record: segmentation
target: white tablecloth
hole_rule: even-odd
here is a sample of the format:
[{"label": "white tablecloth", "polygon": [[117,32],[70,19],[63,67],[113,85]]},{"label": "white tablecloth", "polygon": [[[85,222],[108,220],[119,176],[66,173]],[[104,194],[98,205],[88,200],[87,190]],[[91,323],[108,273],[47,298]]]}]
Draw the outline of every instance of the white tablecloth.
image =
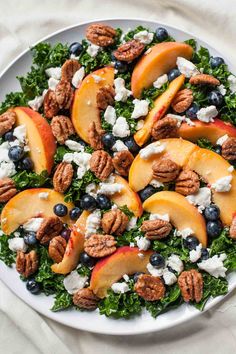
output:
[{"label": "white tablecloth", "polygon": [[[155,334],[124,337],[118,337],[92,334],[71,329],[40,316],[10,292],[4,284],[0,283],[0,353],[16,354],[20,353],[29,354],[43,353],[48,354],[66,354],[72,353],[99,354],[138,353],[151,354],[156,353],[181,354],[185,353],[198,354],[231,354],[236,352],[236,291],[222,305],[211,311],[186,324],[170,330]],[[16,55],[40,38],[60,28],[89,19],[115,17],[139,17],[152,20],[158,20],[191,32],[207,41],[221,51],[224,56],[236,61],[235,41],[236,29],[236,2],[232,0],[175,0],[77,0],[1,0],[0,5],[0,71],[5,67]]]}]

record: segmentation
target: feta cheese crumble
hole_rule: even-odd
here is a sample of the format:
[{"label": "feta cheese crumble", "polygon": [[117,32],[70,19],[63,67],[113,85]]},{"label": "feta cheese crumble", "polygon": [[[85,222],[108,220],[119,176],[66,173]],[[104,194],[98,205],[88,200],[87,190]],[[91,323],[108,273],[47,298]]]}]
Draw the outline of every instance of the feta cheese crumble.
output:
[{"label": "feta cheese crumble", "polygon": [[124,273],[123,278],[127,283],[129,280],[129,276],[126,274],[125,275]]},{"label": "feta cheese crumble", "polygon": [[192,250],[191,250],[189,254],[191,264],[192,263],[194,263],[198,261],[201,257],[202,244],[201,243],[195,247],[197,248]]},{"label": "feta cheese crumble", "polygon": [[167,81],[168,83],[168,78],[167,74],[165,74],[161,76],[156,79],[157,80],[153,82],[153,86],[158,89],[162,87]]},{"label": "feta cheese crumble", "polygon": [[141,116],[146,116],[148,114],[148,110],[149,102],[148,100],[143,100],[135,99],[133,100],[134,108],[134,109],[132,113],[131,118],[137,119],[138,118],[143,117]]},{"label": "feta cheese crumble", "polygon": [[48,200],[49,194],[48,192],[40,192],[38,195],[39,199]]},{"label": "feta cheese crumble", "polygon": [[148,262],[146,269],[147,267],[148,272],[152,275],[158,277],[158,276],[162,276],[163,274],[164,268],[160,268],[158,269],[154,267],[149,263]]},{"label": "feta cheese crumble", "polygon": [[222,84],[217,87],[219,92],[223,95],[221,96],[225,96],[227,91],[224,85]]},{"label": "feta cheese crumble", "polygon": [[41,225],[44,219],[39,217],[40,218],[32,218],[27,221],[27,222],[23,224],[23,229],[27,231],[30,231],[37,232]]},{"label": "feta cheese crumble", "polygon": [[230,172],[233,172],[234,170],[234,166],[232,164],[230,167],[229,166],[227,170]]},{"label": "feta cheese crumble", "polygon": [[144,120],[140,119],[137,123],[136,129],[139,130],[143,128],[144,124]]},{"label": "feta cheese crumble", "polygon": [[69,294],[73,294],[85,287],[88,277],[86,276],[82,276],[79,274],[78,274],[77,270],[74,270],[68,275],[64,278],[63,283],[65,288]]},{"label": "feta cheese crumble", "polygon": [[37,96],[33,99],[28,101],[28,106],[34,110],[34,111],[38,111],[41,106],[42,106],[44,99],[44,97],[42,96]]},{"label": "feta cheese crumble", "polygon": [[97,195],[97,185],[93,182],[91,183],[86,186],[85,191],[86,193],[92,195],[90,196],[96,197]]},{"label": "feta cheese crumble", "polygon": [[157,219],[169,222],[170,221],[169,214],[159,214],[155,213],[157,214],[150,214],[149,219],[150,220],[159,220]]},{"label": "feta cheese crumble", "polygon": [[216,145],[221,145],[222,147],[223,143],[230,137],[226,134],[224,135],[217,139],[219,140],[216,141]]},{"label": "feta cheese crumble", "polygon": [[113,291],[113,292],[118,294],[121,293],[123,294],[129,291],[129,287],[127,283],[125,282],[121,282],[119,283],[113,283],[111,287],[111,288]]},{"label": "feta cheese crumble", "polygon": [[129,221],[127,225],[126,230],[130,231],[132,229],[136,227],[137,223],[137,217],[133,216]]},{"label": "feta cheese crumble", "polygon": [[227,276],[226,275],[227,268],[223,266],[225,265],[223,263],[226,258],[228,257],[224,253],[219,255],[214,255],[214,256],[209,258],[205,260],[202,260],[199,264],[198,262],[198,267],[202,270],[206,271],[207,272],[216,278],[223,277]]},{"label": "feta cheese crumble", "polygon": [[71,140],[69,140],[69,139],[65,141],[65,144],[70,150],[78,152],[83,152],[84,150],[84,146],[78,142]]},{"label": "feta cheese crumble", "polygon": [[75,72],[73,76],[71,81],[72,85],[76,88],[78,88],[82,81],[85,75],[85,68],[82,66],[80,69]]},{"label": "feta cheese crumble", "polygon": [[205,208],[211,204],[211,192],[210,188],[206,187],[203,187],[199,189],[199,191],[195,194],[189,195],[185,197],[191,204],[199,206],[198,207],[199,212],[202,212]]},{"label": "feta cheese crumble", "polygon": [[184,266],[182,261],[178,255],[172,254],[173,255],[169,256],[166,263],[167,265],[168,266],[179,274],[183,271],[184,267]]},{"label": "feta cheese crumble", "polygon": [[123,185],[118,183],[111,182],[110,183],[108,179],[108,182],[103,182],[99,184],[99,188],[98,192],[101,194],[108,195],[112,195],[116,193],[120,193],[123,188]]},{"label": "feta cheese crumble", "polygon": [[66,153],[63,157],[63,161],[70,163],[73,162],[78,166],[77,173],[77,177],[80,179],[82,179],[84,175],[89,169],[90,167],[89,162],[91,158],[91,154],[84,152],[76,152],[72,153]]},{"label": "feta cheese crumble", "polygon": [[91,213],[87,218],[86,223],[85,233],[85,237],[87,237],[87,238],[93,234],[95,234],[99,228],[101,223],[101,211],[98,209],[97,209]]},{"label": "feta cheese crumble", "polygon": [[230,182],[232,181],[232,175],[228,175],[218,179],[216,182],[211,185],[211,188],[215,190],[217,192],[226,192],[230,191],[231,187],[232,186]]},{"label": "feta cheese crumble", "polygon": [[165,144],[161,144],[160,142],[156,142],[156,143],[149,145],[146,147],[140,150],[139,154],[142,159],[147,159],[152,156],[156,154],[162,153],[165,149]]},{"label": "feta cheese crumble", "polygon": [[87,49],[86,52],[93,58],[95,58],[100,51],[101,51],[101,47],[94,44],[90,44]]},{"label": "feta cheese crumble", "polygon": [[144,30],[142,31],[141,31],[135,34],[133,38],[136,40],[137,40],[146,45],[151,43],[153,41],[154,33],[150,32],[146,31],[148,30]]},{"label": "feta cheese crumble", "polygon": [[128,150],[128,147],[122,142],[124,141],[119,140],[118,139],[112,147],[112,151],[117,152]]},{"label": "feta cheese crumble", "polygon": [[154,178],[155,179],[153,179],[148,183],[155,188],[159,188],[164,186],[164,184],[163,183],[159,181]]},{"label": "feta cheese crumble", "polygon": [[199,120],[206,123],[213,122],[214,122],[214,118],[218,115],[218,112],[215,106],[213,105],[209,106],[204,108],[202,108],[197,112],[197,116],[198,120]]},{"label": "feta cheese crumble", "polygon": [[57,84],[58,86],[59,80],[56,79],[51,77],[50,79],[49,77],[48,84],[48,89],[53,90],[51,91],[55,91]]},{"label": "feta cheese crumble", "polygon": [[52,67],[47,69],[46,68],[45,72],[48,77],[51,78],[58,80],[62,79],[61,78],[61,67]]},{"label": "feta cheese crumble", "polygon": [[184,228],[186,229],[179,230],[176,232],[176,236],[180,236],[185,239],[187,237],[194,234],[194,231],[190,228]]},{"label": "feta cheese crumble", "polygon": [[26,252],[27,248],[27,245],[25,243],[23,238],[15,237],[16,238],[9,239],[8,242],[8,246],[11,251],[15,252],[19,251]]},{"label": "feta cheese crumble", "polygon": [[177,278],[176,275],[167,268],[166,267],[163,271],[163,274],[162,274],[165,284],[170,286],[171,285],[172,285],[177,282]]},{"label": "feta cheese crumble", "polygon": [[137,237],[139,236],[135,237],[135,239],[137,243],[137,245],[140,251],[145,251],[149,248],[151,244],[150,240],[146,239],[148,238],[142,237]]},{"label": "feta cheese crumble", "polygon": [[196,66],[190,61],[182,57],[177,57],[177,59],[176,64],[180,72],[180,73],[185,75],[185,77],[189,78],[198,74],[199,74],[199,72]]},{"label": "feta cheese crumble", "polygon": [[117,117],[116,118],[116,113],[115,108],[109,105],[108,105],[104,113],[104,120],[108,123],[112,125],[114,125],[116,121]]},{"label": "feta cheese crumble", "polygon": [[126,102],[127,98],[132,95],[132,92],[129,90],[125,88],[125,83],[124,79],[120,78],[116,78],[114,81],[115,91],[115,100],[118,101]]},{"label": "feta cheese crumble", "polygon": [[24,125],[20,125],[13,129],[13,135],[18,139],[20,143],[24,144],[26,141],[26,126]]},{"label": "feta cheese crumble", "polygon": [[232,75],[229,75],[228,79],[229,87],[231,92],[234,93],[236,92],[236,78],[235,76],[231,74]]},{"label": "feta cheese crumble", "polygon": [[114,136],[122,138],[126,137],[130,135],[130,131],[128,123],[125,117],[119,117],[116,121],[113,127],[113,131],[112,131]]}]

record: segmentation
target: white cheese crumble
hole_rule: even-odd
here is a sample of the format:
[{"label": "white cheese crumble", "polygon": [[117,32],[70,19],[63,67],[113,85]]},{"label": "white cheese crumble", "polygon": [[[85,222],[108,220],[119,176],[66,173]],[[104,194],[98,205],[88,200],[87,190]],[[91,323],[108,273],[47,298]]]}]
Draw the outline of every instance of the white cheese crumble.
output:
[{"label": "white cheese crumble", "polygon": [[116,292],[117,294],[122,293],[122,294],[127,292],[129,291],[129,287],[127,283],[126,282],[123,282],[119,283],[113,283],[111,287],[111,288],[115,294]]},{"label": "white cheese crumble", "polygon": [[210,188],[206,187],[203,187],[199,189],[199,191],[195,194],[189,195],[185,197],[191,204],[199,206],[198,207],[199,212],[202,212],[205,208],[211,204],[211,192]]},{"label": "white cheese crumble", "polygon": [[19,142],[24,144],[26,140],[26,126],[24,125],[20,125],[13,129],[13,134],[19,141]]},{"label": "white cheese crumble", "polygon": [[69,140],[69,139],[65,141],[65,144],[70,150],[78,152],[83,152],[84,150],[84,146],[78,142],[71,140]]},{"label": "white cheese crumble", "polygon": [[201,257],[202,244],[201,243],[195,247],[197,248],[195,249],[194,249],[189,252],[190,262],[194,263],[198,261]]},{"label": "white cheese crumble", "polygon": [[153,82],[153,86],[158,89],[162,87],[167,81],[168,83],[168,78],[167,74],[165,74],[161,76],[156,79],[157,80]]},{"label": "white cheese crumble", "polygon": [[54,79],[59,80],[60,80],[61,76],[61,67],[52,67],[45,70],[47,76]]},{"label": "white cheese crumble", "polygon": [[198,262],[198,267],[202,270],[206,271],[207,272],[216,278],[223,277],[227,276],[226,275],[227,268],[225,267],[224,266],[223,261],[228,257],[224,253],[219,255],[214,255],[213,257],[206,259],[208,260],[202,260],[199,264]]},{"label": "white cheese crumble", "polygon": [[73,153],[66,153],[63,157],[63,161],[70,163],[73,161],[78,167],[77,172],[77,176],[79,179],[83,179],[82,178],[87,171],[88,171],[90,167],[89,162],[91,158],[91,154],[84,152],[75,152]]},{"label": "white cheese crumble", "polygon": [[119,117],[116,121],[113,127],[113,131],[112,131],[114,136],[123,138],[126,137],[130,135],[130,131],[128,123],[125,117]]},{"label": "white cheese crumble", "polygon": [[112,195],[116,193],[120,193],[123,188],[123,185],[118,183],[114,183],[104,182],[103,184],[103,182],[99,184],[99,188],[98,192],[101,194],[108,195]]},{"label": "white cheese crumble", "polygon": [[137,217],[133,216],[129,221],[126,227],[126,230],[130,231],[132,229],[136,227],[137,223]]},{"label": "white cheese crumble", "polygon": [[134,109],[131,115],[131,119],[132,118],[136,119],[141,117],[143,116],[146,116],[148,114],[148,110],[149,102],[148,100],[144,100],[134,99],[134,101],[133,99]]},{"label": "white cheese crumble", "polygon": [[155,188],[159,188],[164,186],[165,185],[161,182],[155,179],[153,179],[148,183],[151,185]]},{"label": "white cheese crumble", "polygon": [[197,116],[198,120],[199,120],[206,123],[213,122],[214,122],[214,118],[218,115],[218,112],[215,106],[213,105],[209,106],[204,108],[202,108],[197,112]]},{"label": "white cheese crumble", "polygon": [[90,196],[96,197],[97,195],[97,185],[93,182],[91,183],[86,186],[85,191],[86,193],[92,195]]},{"label": "white cheese crumble", "polygon": [[64,278],[63,283],[65,288],[69,294],[73,294],[85,287],[88,277],[86,276],[82,276],[76,271],[78,270],[74,270],[68,275]]},{"label": "white cheese crumble", "polygon": [[142,237],[137,237],[139,236],[135,237],[135,239],[137,243],[137,245],[140,251],[145,251],[149,248],[151,244],[150,240],[146,239],[148,238]]},{"label": "white cheese crumble", "polygon": [[42,106],[44,99],[44,97],[42,96],[37,96],[33,99],[28,101],[28,106],[34,110],[34,111],[38,111],[41,106]]},{"label": "white cheese crumble", "polygon": [[222,147],[223,143],[230,137],[226,134],[224,135],[219,138],[218,139],[216,142],[217,145],[221,145]]},{"label": "white cheese crumble", "polygon": [[150,214],[149,219],[150,220],[159,220],[157,219],[169,222],[170,221],[169,214],[165,213],[167,214],[159,214],[155,213],[157,214]]},{"label": "white cheese crumble", "polygon": [[185,122],[186,120],[187,125],[191,126],[195,126],[196,124],[189,118],[185,117]]},{"label": "white cheese crumble", "polygon": [[27,222],[23,224],[23,229],[27,231],[30,231],[37,232],[41,225],[44,219],[39,217],[40,218],[32,218],[27,221]]},{"label": "white cheese crumble", "polygon": [[93,58],[95,58],[99,52],[100,50],[101,52],[101,47],[94,44],[90,44],[87,49],[86,52]]},{"label": "white cheese crumble", "polygon": [[151,144],[144,148],[140,150],[139,154],[142,159],[147,159],[152,156],[156,154],[162,153],[165,149],[165,144],[161,144],[160,142],[156,142],[155,144]]},{"label": "white cheese crumble", "polygon": [[176,236],[180,236],[185,239],[186,238],[189,236],[194,234],[194,231],[190,228],[184,228],[186,229],[179,230],[176,232]]},{"label": "white cheese crumble", "polygon": [[217,87],[219,92],[223,95],[221,96],[225,96],[227,91],[224,85],[222,84]]},{"label": "white cheese crumble", "polygon": [[119,140],[118,139],[112,147],[112,151],[117,152],[128,150],[128,147],[122,142],[124,141]]},{"label": "white cheese crumble", "polygon": [[167,265],[168,266],[179,274],[183,271],[184,267],[184,266],[182,261],[178,255],[172,254],[173,255],[169,256],[166,263]]},{"label": "white cheese crumble", "polygon": [[101,211],[98,209],[97,209],[91,213],[87,218],[86,222],[86,226],[85,237],[87,237],[91,236],[91,235],[96,233],[100,226],[101,222]]},{"label": "white cheese crumble", "polygon": [[170,286],[171,285],[172,285],[177,282],[177,278],[176,275],[167,268],[166,267],[163,271],[163,276],[162,274],[165,284]]},{"label": "white cheese crumble", "polygon": [[196,66],[190,61],[182,57],[177,57],[177,59],[176,64],[180,72],[180,73],[185,75],[185,77],[190,78],[191,76],[195,76],[195,75],[199,74],[199,72]]},{"label": "white cheese crumble", "polygon": [[162,276],[163,274],[164,268],[162,268],[158,269],[154,267],[149,263],[148,262],[146,269],[147,267],[147,269],[151,275],[158,277],[158,276]]},{"label": "white cheese crumble", "polygon": [[127,283],[129,280],[129,276],[126,274],[125,275],[124,273],[123,278]]},{"label": "white cheese crumble", "polygon": [[133,38],[136,40],[137,40],[146,45],[151,43],[153,41],[154,33],[150,32],[146,31],[148,30],[144,30],[142,31],[141,31],[135,34]]},{"label": "white cheese crumble", "polygon": [[231,187],[232,186],[230,182],[232,181],[232,175],[228,175],[218,179],[216,182],[211,185],[211,188],[215,190],[217,192],[226,192],[230,191]]},{"label": "white cheese crumble", "polygon": [[232,164],[230,167],[229,166],[227,170],[230,172],[233,172],[234,170],[234,166]]},{"label": "white cheese crumble", "polygon": [[49,77],[48,84],[48,89],[53,90],[51,91],[55,91],[56,87],[60,81],[56,79],[51,77],[50,79]]},{"label": "white cheese crumble", "polygon": [[9,177],[13,176],[16,172],[15,166],[13,162],[11,161],[7,162],[1,162],[0,169],[0,179],[7,177]]},{"label": "white cheese crumble", "polygon": [[139,130],[143,128],[144,124],[144,120],[140,119],[137,123],[136,129]]},{"label": "white cheese crumble", "polygon": [[231,76],[230,74],[228,78],[229,86],[229,87],[232,93],[235,93],[236,91],[236,78],[235,76],[231,74]]},{"label": "white cheese crumble", "polygon": [[120,78],[116,78],[114,81],[115,91],[115,100],[118,101],[126,102],[127,98],[132,95],[132,92],[129,90],[125,88],[125,83],[124,79]]},{"label": "white cheese crumble", "polygon": [[108,123],[112,125],[114,125],[116,121],[117,117],[116,118],[116,113],[115,108],[109,105],[108,105],[104,113],[104,120]]},{"label": "white cheese crumble", "polygon": [[27,245],[25,243],[23,238],[15,237],[16,238],[9,239],[8,242],[8,246],[11,251],[15,252],[19,251],[26,252],[27,248]]},{"label": "white cheese crumble", "polygon": [[47,192],[40,192],[38,195],[39,199],[47,200],[49,196],[49,193]]},{"label": "white cheese crumble", "polygon": [[78,88],[82,81],[85,75],[85,68],[82,66],[80,69],[75,72],[73,76],[71,81],[72,85],[76,88]]}]

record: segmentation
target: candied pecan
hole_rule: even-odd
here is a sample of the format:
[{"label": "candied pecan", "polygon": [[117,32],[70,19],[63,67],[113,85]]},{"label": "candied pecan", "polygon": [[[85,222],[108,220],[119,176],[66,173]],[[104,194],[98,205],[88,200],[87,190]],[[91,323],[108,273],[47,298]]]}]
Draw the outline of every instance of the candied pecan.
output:
[{"label": "candied pecan", "polygon": [[113,105],[114,101],[115,92],[114,88],[110,85],[105,85],[98,90],[96,97],[96,101],[98,109],[102,110],[106,110],[107,106],[109,105]]},{"label": "candied pecan", "polygon": [[197,74],[199,75],[192,76],[189,81],[190,84],[195,85],[213,85],[215,86],[220,85],[220,81],[211,75],[205,74]]},{"label": "candied pecan", "polygon": [[43,101],[44,107],[44,113],[47,118],[51,118],[57,114],[59,110],[59,106],[56,99],[55,93],[53,90],[49,89],[44,97],[44,103]]},{"label": "candied pecan", "polygon": [[4,203],[11,199],[17,192],[14,181],[10,178],[6,177],[7,178],[0,179],[0,203]]},{"label": "candied pecan", "polygon": [[39,264],[38,256],[36,252],[33,250],[28,253],[23,253],[25,252],[19,251],[17,252],[16,263],[16,270],[26,278],[33,274],[37,271]]},{"label": "candied pecan", "polygon": [[126,150],[122,150],[124,151],[117,152],[113,158],[112,160],[114,168],[115,168],[120,175],[124,176],[128,176],[129,170],[134,158],[130,151]]},{"label": "candied pecan", "polygon": [[119,209],[115,209],[107,212],[103,215],[101,222],[102,228],[105,233],[110,234],[120,235],[124,232],[129,221],[128,216]]},{"label": "candied pecan", "polygon": [[236,138],[230,137],[222,144],[222,157],[226,159],[227,160],[232,161],[236,160]]},{"label": "candied pecan", "polygon": [[98,24],[93,24],[87,27],[86,34],[86,38],[91,42],[96,45],[103,47],[105,47],[113,44],[115,39],[116,34],[116,30],[109,26],[104,24],[96,23]]},{"label": "candied pecan", "polygon": [[65,251],[67,243],[66,242],[65,238],[64,238],[61,236],[55,236],[50,242],[48,252],[49,250],[49,255],[53,260],[54,262],[58,263],[62,261]]},{"label": "candied pecan", "polygon": [[141,227],[141,231],[145,232],[145,237],[152,240],[153,239],[161,239],[166,237],[167,236],[168,236],[172,229],[172,225],[168,222],[163,220],[158,219],[156,220],[147,220],[143,222]]},{"label": "candied pecan", "polygon": [[186,169],[182,171],[181,172],[176,181],[175,187],[175,191],[185,196],[197,193],[200,187],[200,181],[198,176],[195,172],[191,170]]},{"label": "candied pecan", "polygon": [[39,240],[42,245],[47,245],[50,240],[59,235],[63,227],[63,224],[61,220],[56,216],[54,216],[45,218],[44,219],[38,230],[36,234],[36,238]]},{"label": "candied pecan", "polygon": [[229,234],[232,239],[236,239],[236,217],[234,217],[231,224],[229,232]]},{"label": "candied pecan", "polygon": [[14,124],[15,124],[16,118],[16,113],[13,111],[9,110],[0,115],[0,137],[2,136],[10,130],[11,130]]},{"label": "candied pecan", "polygon": [[162,182],[170,182],[175,180],[178,176],[180,172],[180,166],[178,165],[173,161],[167,158],[164,158],[159,161],[154,162],[152,166],[153,174],[153,178],[157,179]]},{"label": "candied pecan", "polygon": [[54,190],[58,192],[63,193],[68,189],[71,184],[74,172],[72,164],[65,162],[61,162],[57,167],[54,174],[53,178],[53,182]]},{"label": "candied pecan", "polygon": [[61,68],[61,79],[62,81],[66,81],[71,82],[72,79],[75,73],[75,72],[79,70],[81,66],[79,62],[75,59],[69,59],[65,61]]},{"label": "candied pecan", "polygon": [[166,116],[162,119],[155,122],[152,128],[151,134],[154,140],[158,140],[166,138],[173,138],[178,137],[178,123],[176,119],[172,118]]},{"label": "candied pecan", "polygon": [[102,150],[98,150],[94,152],[93,153],[90,160],[90,167],[91,171],[95,174],[95,176],[101,180],[106,180],[113,170],[112,158],[111,157],[106,151]]},{"label": "candied pecan", "polygon": [[99,127],[97,127],[95,122],[91,122],[89,126],[88,132],[89,142],[92,148],[96,150],[99,150],[103,148],[102,137],[102,136],[104,133],[104,132],[99,125]]},{"label": "candied pecan", "polygon": [[191,270],[182,272],[180,276],[178,278],[178,284],[181,291],[181,293],[185,302],[193,301],[200,302],[202,298],[203,290],[203,281],[202,274],[197,271],[198,270],[192,269]]},{"label": "candied pecan", "polygon": [[121,61],[125,61],[129,62],[132,61],[138,57],[143,51],[145,47],[145,45],[139,41],[137,40],[132,40],[120,45],[114,53],[113,53],[116,58],[117,59]]},{"label": "candied pecan", "polygon": [[97,307],[99,299],[93,292],[93,291],[88,288],[83,288],[75,293],[73,296],[73,302],[75,306],[77,306],[82,309],[93,310],[95,310]]},{"label": "candied pecan", "polygon": [[134,289],[137,293],[139,296],[148,301],[154,301],[159,300],[164,297],[165,293],[165,287],[160,277],[155,277],[151,275],[145,274],[140,274],[137,281],[135,284]]},{"label": "candied pecan", "polygon": [[89,237],[89,238],[85,240],[84,247],[85,252],[91,257],[100,258],[107,256],[115,252],[116,250],[116,242],[113,236],[110,235],[94,234]]},{"label": "candied pecan", "polygon": [[70,136],[74,134],[75,132],[73,125],[71,121],[68,117],[61,115],[57,115],[59,116],[54,116],[51,122],[52,133],[60,145],[63,145],[68,138]]},{"label": "candied pecan", "polygon": [[178,113],[181,113],[185,111],[189,108],[193,101],[193,95],[192,90],[188,89],[184,89],[177,92],[177,93],[174,98],[174,99],[171,104],[172,108]]},{"label": "candied pecan", "polygon": [[61,80],[57,85],[55,91],[55,97],[58,105],[60,109],[69,109],[73,100],[73,90],[69,81]]}]

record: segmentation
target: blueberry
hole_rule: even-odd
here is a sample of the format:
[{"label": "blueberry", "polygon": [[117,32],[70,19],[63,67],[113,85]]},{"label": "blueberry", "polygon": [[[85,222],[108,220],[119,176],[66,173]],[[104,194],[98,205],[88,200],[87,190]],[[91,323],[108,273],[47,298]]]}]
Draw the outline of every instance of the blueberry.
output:
[{"label": "blueberry", "polygon": [[53,209],[53,210],[55,214],[56,215],[60,217],[66,216],[68,212],[68,208],[66,207],[67,206],[61,203],[57,204],[56,204]]},{"label": "blueberry", "polygon": [[221,145],[217,145],[214,147],[214,151],[218,154],[221,155],[222,151],[222,146]]},{"label": "blueberry", "polygon": [[223,64],[224,64],[224,59],[220,57],[212,57],[210,60],[210,64],[213,69],[218,67]]},{"label": "blueberry", "polygon": [[119,73],[123,73],[127,71],[128,70],[128,66],[127,63],[120,61],[115,61],[114,67],[117,71],[118,70]]},{"label": "blueberry", "polygon": [[223,102],[223,96],[219,91],[213,90],[215,91],[211,91],[208,95],[208,101],[210,105],[213,105],[217,107],[221,106]]},{"label": "blueberry", "polygon": [[19,163],[19,167],[21,170],[32,171],[34,167],[33,161],[30,159],[32,158],[26,157],[22,159]]},{"label": "blueberry", "polygon": [[69,48],[70,55],[71,54],[72,54],[76,56],[79,56],[81,53],[83,49],[82,43],[81,45],[79,42],[75,42],[71,44]]},{"label": "blueberry", "polygon": [[111,53],[111,60],[112,62],[116,62],[117,60],[114,54],[115,53]]},{"label": "blueberry", "polygon": [[172,69],[170,72],[169,70],[168,77],[169,82],[173,81],[173,80],[179,76],[181,75],[179,74],[181,74],[179,70],[175,68],[176,69]]},{"label": "blueberry", "polygon": [[191,252],[191,250],[195,250],[196,248],[199,244],[199,242],[197,238],[193,236],[189,236],[185,238],[183,242],[185,247],[189,249]]},{"label": "blueberry", "polygon": [[133,277],[134,282],[136,283],[137,282],[140,275],[145,273],[140,272],[136,272]]},{"label": "blueberry", "polygon": [[209,250],[208,252],[207,248],[202,248],[201,252],[201,256],[200,260],[205,260],[209,258]]},{"label": "blueberry", "polygon": [[186,110],[186,116],[191,119],[196,119],[197,117],[197,113],[200,108],[199,108],[198,104],[194,103]]},{"label": "blueberry", "polygon": [[165,260],[163,256],[157,253],[153,253],[150,257],[149,261],[152,266],[158,269],[163,268],[165,265]]},{"label": "blueberry", "polygon": [[220,234],[222,230],[222,225],[220,221],[218,220],[214,221],[208,221],[206,226],[207,230],[207,233],[209,237],[214,238],[218,237]]},{"label": "blueberry", "polygon": [[21,147],[17,145],[15,146],[10,147],[9,152],[8,150],[8,155],[10,159],[14,162],[17,162],[18,161],[23,157],[24,153],[24,149]]},{"label": "blueberry", "polygon": [[96,261],[96,259],[90,256],[85,252],[82,252],[80,256],[80,260],[81,264],[86,266],[89,267],[93,267],[95,265]]},{"label": "blueberry", "polygon": [[116,139],[112,133],[107,133],[102,136],[102,141],[105,147],[109,149],[111,149],[115,143],[116,141]]},{"label": "blueberry", "polygon": [[82,211],[81,210],[79,207],[74,207],[74,208],[70,210],[69,215],[71,219],[72,220],[74,220],[78,219],[78,218],[80,215]]},{"label": "blueberry", "polygon": [[28,291],[35,295],[39,293],[40,291],[40,284],[33,278],[29,279],[28,279],[26,283],[26,287]]},{"label": "blueberry", "polygon": [[15,140],[17,138],[13,135],[13,131],[11,131],[7,132],[4,136],[4,139],[7,141],[11,142]]},{"label": "blueberry", "polygon": [[35,245],[37,243],[36,234],[35,232],[31,231],[27,233],[24,236],[24,242],[28,245]]},{"label": "blueberry", "polygon": [[71,231],[70,229],[65,229],[67,228],[63,229],[60,235],[67,241],[68,241],[70,237]]},{"label": "blueberry", "polygon": [[160,27],[156,29],[156,36],[159,42],[160,40],[161,42],[166,40],[167,39],[169,35],[166,29],[162,27]]},{"label": "blueberry", "polygon": [[142,202],[143,202],[157,191],[155,189],[153,186],[149,185],[148,186],[144,188],[144,189],[139,192],[139,196],[140,196]]},{"label": "blueberry", "polygon": [[98,206],[101,209],[106,209],[106,210],[111,208],[111,202],[109,198],[106,195],[100,194],[99,193],[96,199]]},{"label": "blueberry", "polygon": [[207,206],[204,211],[204,214],[205,218],[211,221],[214,221],[218,219],[220,214],[220,210],[218,206],[214,204]]},{"label": "blueberry", "polygon": [[134,153],[138,153],[140,148],[138,144],[137,146],[137,144],[132,136],[130,137],[129,137],[124,140],[124,144],[126,145],[130,152],[136,154]]},{"label": "blueberry", "polygon": [[92,210],[96,208],[97,204],[95,198],[88,194],[86,194],[81,198],[80,203],[81,209],[86,210]]}]

